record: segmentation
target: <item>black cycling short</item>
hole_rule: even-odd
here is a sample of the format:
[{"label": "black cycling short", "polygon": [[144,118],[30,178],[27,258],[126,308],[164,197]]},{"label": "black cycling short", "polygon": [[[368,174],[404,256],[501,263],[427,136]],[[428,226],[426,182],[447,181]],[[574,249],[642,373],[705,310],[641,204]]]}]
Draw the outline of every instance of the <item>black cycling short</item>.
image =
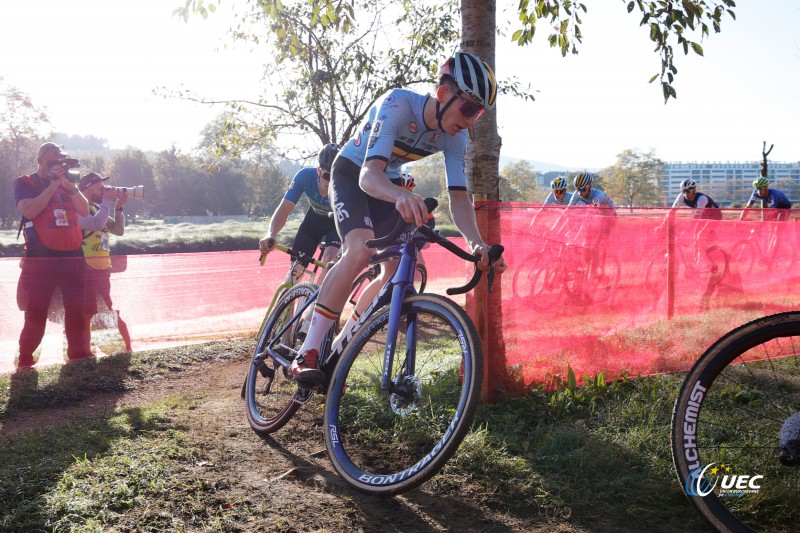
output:
[{"label": "black cycling short", "polygon": [[304,266],[308,266],[309,260],[314,257],[316,248],[320,243],[324,242],[328,246],[339,248],[341,247],[341,242],[335,225],[333,219],[326,215],[319,214],[310,207],[299,227],[292,246],[293,250],[300,252],[306,255],[307,259],[301,261]]},{"label": "black cycling short", "polygon": [[332,190],[332,198],[331,203],[334,208],[337,229],[342,241],[352,229],[371,229],[376,237],[382,237],[389,233],[400,216],[393,203],[380,200],[370,196],[359,187],[359,176],[361,168],[346,157],[337,157],[333,165],[331,178]]}]

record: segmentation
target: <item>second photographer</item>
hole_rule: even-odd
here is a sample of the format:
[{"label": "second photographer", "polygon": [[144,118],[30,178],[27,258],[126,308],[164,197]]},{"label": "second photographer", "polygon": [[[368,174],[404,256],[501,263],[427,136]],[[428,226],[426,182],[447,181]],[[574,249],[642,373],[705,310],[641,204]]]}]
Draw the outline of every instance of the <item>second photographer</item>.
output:
[{"label": "second photographer", "polygon": [[108,187],[104,183],[110,178],[94,173],[88,173],[80,179],[79,187],[90,203],[88,216],[79,216],[78,221],[83,233],[83,253],[86,263],[85,292],[85,320],[83,340],[85,353],[89,353],[91,344],[91,319],[99,310],[98,302],[104,303],[116,324],[125,343],[125,351],[131,351],[131,341],[127,325],[121,318],[118,310],[114,310],[110,293],[110,279],[112,267],[109,238],[110,234],[120,236],[124,234],[126,220],[123,210],[128,198],[127,188]]}]

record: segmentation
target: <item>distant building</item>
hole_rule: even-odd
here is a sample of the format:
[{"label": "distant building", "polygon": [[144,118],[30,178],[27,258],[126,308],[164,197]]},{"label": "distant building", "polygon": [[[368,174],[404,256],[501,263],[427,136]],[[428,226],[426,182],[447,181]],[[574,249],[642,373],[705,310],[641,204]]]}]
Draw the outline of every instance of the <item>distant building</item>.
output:
[{"label": "distant building", "polygon": [[[716,201],[722,205],[729,205],[734,202],[742,203],[752,191],[752,181],[760,175],[761,161],[753,162],[670,162],[664,164],[664,179],[662,183],[667,201],[671,202],[677,195],[680,190],[680,183],[685,179],[692,179],[696,181],[700,190],[713,196]],[[800,202],[800,162],[792,163],[781,163],[768,161],[768,178],[772,185],[786,193],[793,202]]]}]

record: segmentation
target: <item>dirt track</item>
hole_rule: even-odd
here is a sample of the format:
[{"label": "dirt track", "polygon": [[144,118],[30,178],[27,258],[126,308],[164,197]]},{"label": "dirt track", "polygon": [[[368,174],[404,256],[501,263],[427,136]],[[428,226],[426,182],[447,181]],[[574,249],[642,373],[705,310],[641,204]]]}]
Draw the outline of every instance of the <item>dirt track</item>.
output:
[{"label": "dirt track", "polygon": [[126,394],[99,395],[70,408],[26,411],[12,415],[1,428],[4,435],[17,434],[33,428],[68,422],[72,418],[93,413],[101,414],[117,408],[137,405],[175,394],[189,394],[197,403],[197,408],[192,411],[187,426],[193,445],[202,450],[207,458],[185,475],[191,479],[200,479],[207,486],[216,486],[215,497],[222,508],[243,504],[254,510],[241,528],[248,531],[263,530],[301,531],[315,530],[414,531],[523,531],[572,532],[582,530],[563,523],[543,522],[541,516],[524,508],[490,509],[478,495],[465,490],[462,494],[433,494],[425,487],[395,498],[376,498],[353,491],[335,474],[328,460],[320,427],[321,411],[319,403],[312,401],[301,409],[296,418],[272,438],[261,438],[251,431],[245,420],[240,392],[244,370],[242,362],[195,366],[191,371],[177,372],[157,381],[144,383],[134,391]]}]

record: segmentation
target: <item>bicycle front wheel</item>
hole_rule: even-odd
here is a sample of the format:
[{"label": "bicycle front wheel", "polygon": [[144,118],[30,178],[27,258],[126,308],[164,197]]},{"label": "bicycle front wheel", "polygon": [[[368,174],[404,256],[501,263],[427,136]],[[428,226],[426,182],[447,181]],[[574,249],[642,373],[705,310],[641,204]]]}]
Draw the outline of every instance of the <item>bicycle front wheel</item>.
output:
[{"label": "bicycle front wheel", "polygon": [[397,494],[414,488],[433,476],[455,452],[471,425],[480,393],[482,374],[482,354],[476,330],[466,313],[452,301],[439,295],[424,294],[409,297],[404,301],[392,367],[386,370],[392,379],[392,391],[384,391],[381,387],[385,348],[392,344],[388,330],[389,305],[380,309],[360,328],[338,363],[329,390],[324,412],[327,449],[335,469],[350,485],[363,492],[371,494]]},{"label": "bicycle front wheel", "polygon": [[[289,421],[303,402],[303,396],[309,393],[300,389],[289,373],[288,369],[282,366],[269,355],[266,348],[271,345],[281,356],[290,361],[296,356],[303,340],[303,321],[305,317],[300,317],[292,321],[296,314],[314,293],[317,289],[316,285],[309,283],[301,283],[292,287],[279,299],[258,335],[256,345],[246,381],[245,390],[246,415],[249,424],[254,431],[261,434],[267,434],[277,431]],[[310,308],[305,312],[310,316],[312,309]]]},{"label": "bicycle front wheel", "polygon": [[800,456],[792,461],[782,449],[782,443],[800,436],[800,311],[764,317],[744,325],[724,335],[705,352],[690,371],[681,389],[674,408],[671,429],[673,461],[679,478],[691,502],[710,523],[720,531],[796,531],[800,516]]}]

